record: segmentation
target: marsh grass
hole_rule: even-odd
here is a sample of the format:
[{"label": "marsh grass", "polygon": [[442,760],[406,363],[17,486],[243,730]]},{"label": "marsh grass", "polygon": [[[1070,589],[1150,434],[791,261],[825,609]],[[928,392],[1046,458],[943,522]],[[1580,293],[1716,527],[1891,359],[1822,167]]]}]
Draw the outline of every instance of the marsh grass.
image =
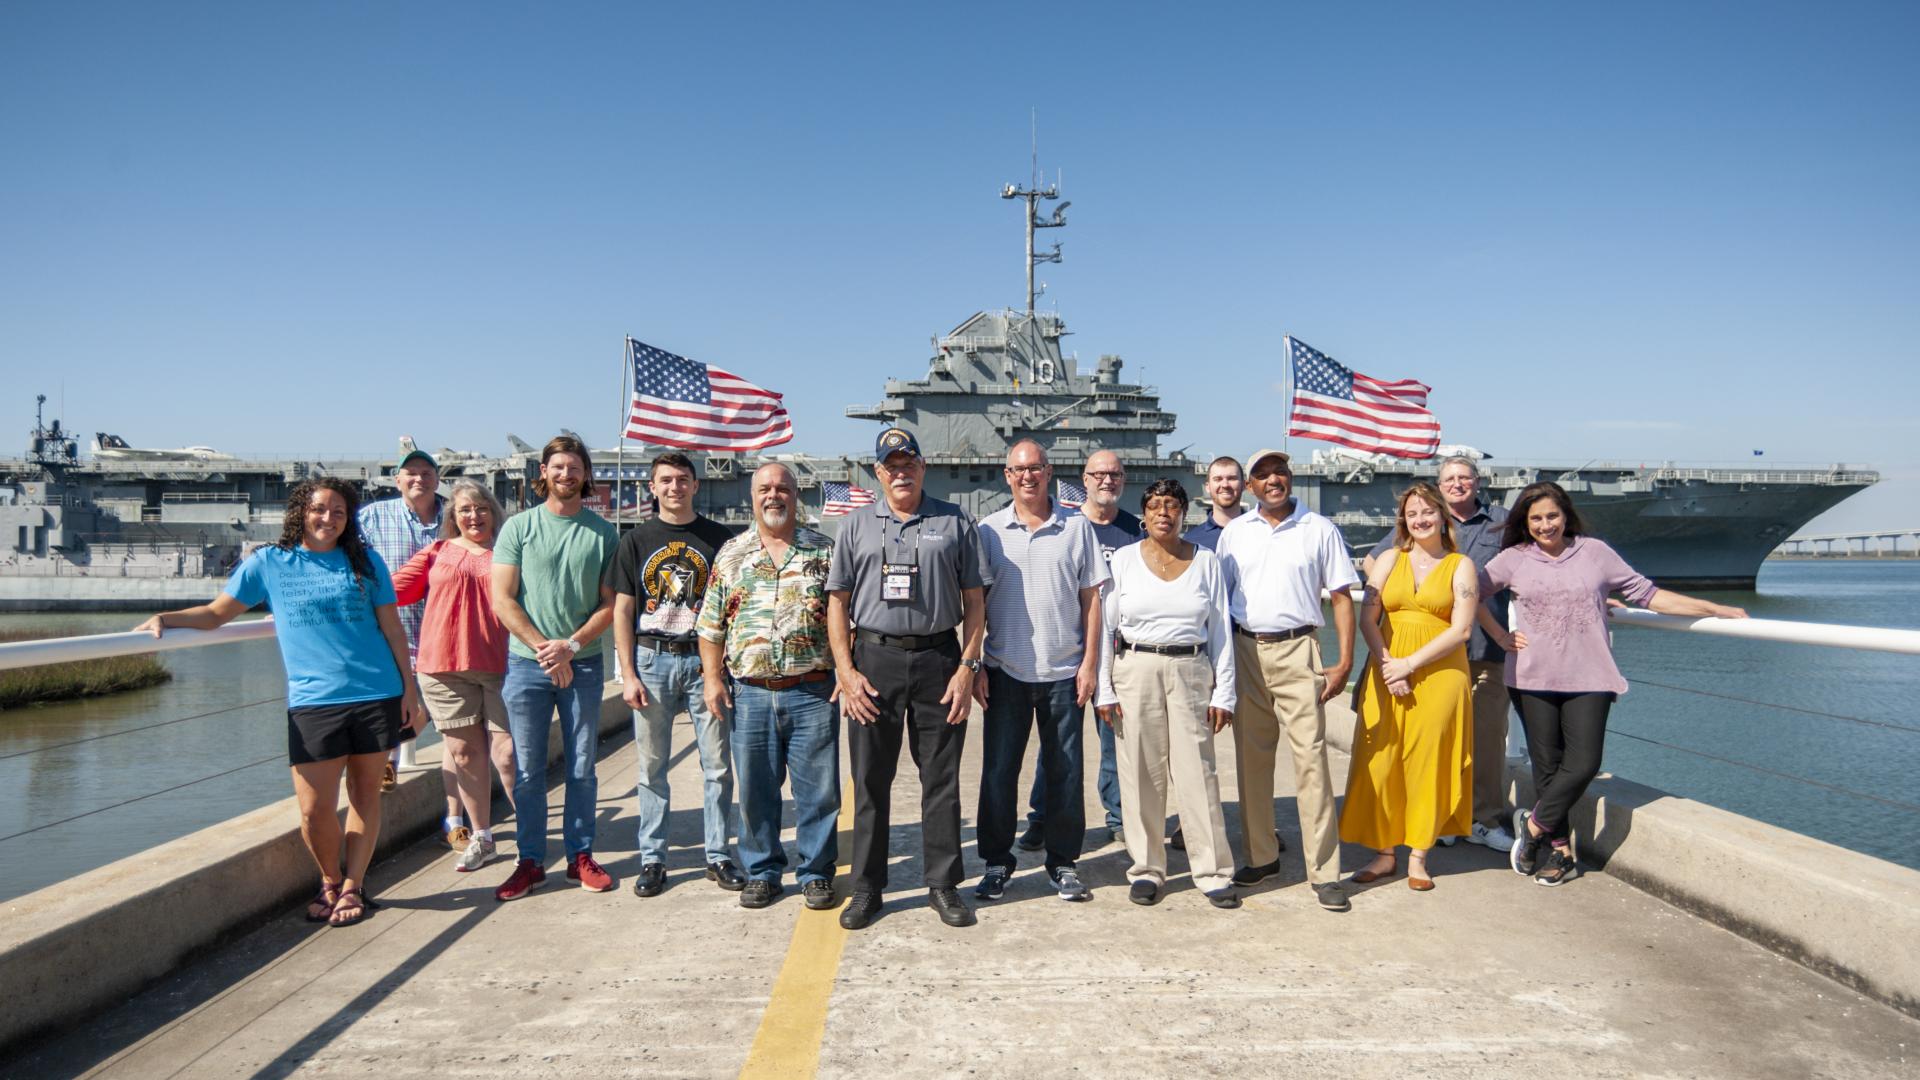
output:
[{"label": "marsh grass", "polygon": [[[0,711],[26,705],[109,694],[153,686],[171,679],[171,673],[151,654],[54,664],[0,671]],[[79,631],[40,628],[0,628],[0,642],[78,636]]]}]

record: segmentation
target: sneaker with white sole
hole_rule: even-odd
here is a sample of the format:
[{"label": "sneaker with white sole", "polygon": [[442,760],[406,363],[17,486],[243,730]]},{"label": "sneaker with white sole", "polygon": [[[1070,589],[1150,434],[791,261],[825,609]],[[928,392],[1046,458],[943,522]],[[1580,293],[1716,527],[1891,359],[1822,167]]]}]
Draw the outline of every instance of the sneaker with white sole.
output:
[{"label": "sneaker with white sole", "polygon": [[1063,866],[1054,871],[1051,876],[1054,884],[1062,900],[1073,902],[1089,901],[1091,897],[1090,889],[1078,878],[1075,868],[1070,866]]},{"label": "sneaker with white sole", "polygon": [[1510,852],[1514,843],[1514,836],[1504,828],[1498,825],[1490,828],[1479,823],[1474,823],[1466,839],[1470,843],[1482,846],[1501,852]]},{"label": "sneaker with white sole", "polygon": [[1460,837],[1452,835],[1437,837],[1437,841],[1440,846],[1449,847],[1455,846]]},{"label": "sneaker with white sole", "polygon": [[473,872],[491,861],[497,851],[494,840],[474,836],[469,841],[462,853],[456,861],[454,869],[459,872]]}]

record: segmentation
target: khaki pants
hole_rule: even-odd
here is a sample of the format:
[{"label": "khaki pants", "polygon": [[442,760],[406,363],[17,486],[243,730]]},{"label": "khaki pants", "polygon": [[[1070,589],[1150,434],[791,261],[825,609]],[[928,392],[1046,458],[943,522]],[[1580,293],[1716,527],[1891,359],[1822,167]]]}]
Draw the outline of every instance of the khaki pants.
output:
[{"label": "khaki pants", "polygon": [[1297,806],[1308,879],[1313,885],[1335,883],[1339,877],[1339,850],[1325,732],[1325,713],[1319,698],[1325,683],[1317,642],[1312,634],[1279,643],[1261,643],[1235,633],[1238,703],[1233,728],[1240,796],[1243,843],[1247,866],[1262,866],[1278,861],[1278,849],[1274,833],[1274,781],[1277,750],[1283,730],[1295,769]]},{"label": "khaki pants", "polygon": [[1489,828],[1504,826],[1508,818],[1505,798],[1506,786],[1506,748],[1509,725],[1510,696],[1504,681],[1504,666],[1502,662],[1470,661],[1473,735],[1471,743],[1473,758],[1473,821]]},{"label": "khaki pants", "polygon": [[1115,740],[1126,846],[1132,865],[1127,873],[1128,881],[1148,880],[1161,887],[1166,880],[1165,826],[1168,782],[1170,775],[1185,837],[1192,879],[1196,887],[1207,894],[1231,887],[1232,866],[1217,778],[1214,737],[1206,712],[1213,684],[1213,668],[1205,654],[1180,658],[1127,650],[1114,658],[1111,678],[1122,709]]}]

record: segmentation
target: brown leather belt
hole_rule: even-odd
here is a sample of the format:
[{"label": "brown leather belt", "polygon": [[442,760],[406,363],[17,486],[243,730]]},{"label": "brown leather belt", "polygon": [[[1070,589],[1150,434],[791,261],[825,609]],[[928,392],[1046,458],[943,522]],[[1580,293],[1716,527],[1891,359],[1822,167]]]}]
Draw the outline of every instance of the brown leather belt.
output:
[{"label": "brown leather belt", "polygon": [[771,691],[778,691],[787,689],[797,685],[827,681],[830,677],[827,671],[812,671],[800,675],[762,678],[737,677],[736,681],[759,688]]},{"label": "brown leather belt", "polygon": [[866,629],[860,628],[855,630],[855,637],[859,640],[909,651],[924,651],[937,648],[958,640],[955,633],[952,629],[931,635],[911,636],[889,635]]},{"label": "brown leather belt", "polygon": [[676,655],[697,655],[698,651],[696,639],[676,639],[645,635],[636,635],[635,641],[639,647]]},{"label": "brown leather belt", "polygon": [[1134,651],[1172,657],[1186,657],[1198,655],[1205,651],[1207,645],[1200,643],[1179,645],[1130,642],[1123,638],[1117,638],[1119,652]]},{"label": "brown leather belt", "polygon": [[1311,625],[1306,625],[1280,632],[1257,632],[1249,630],[1235,622],[1233,628],[1235,633],[1261,643],[1281,643],[1313,634],[1318,628]]}]

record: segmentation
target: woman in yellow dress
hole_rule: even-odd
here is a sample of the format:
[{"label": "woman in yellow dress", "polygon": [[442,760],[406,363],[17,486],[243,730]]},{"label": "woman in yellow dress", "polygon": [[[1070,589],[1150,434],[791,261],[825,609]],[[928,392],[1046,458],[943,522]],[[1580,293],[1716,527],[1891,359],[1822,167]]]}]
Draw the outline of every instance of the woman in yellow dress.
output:
[{"label": "woman in yellow dress", "polygon": [[1464,834],[1471,826],[1472,788],[1470,677],[1465,648],[1479,604],[1477,570],[1471,560],[1456,551],[1441,492],[1424,481],[1401,493],[1396,514],[1396,544],[1374,562],[1360,626],[1371,653],[1340,829],[1342,840],[1369,845],[1379,854],[1351,880],[1363,884],[1392,877],[1397,872],[1396,847],[1409,847],[1408,884],[1416,892],[1433,889],[1424,859],[1438,836]]}]

